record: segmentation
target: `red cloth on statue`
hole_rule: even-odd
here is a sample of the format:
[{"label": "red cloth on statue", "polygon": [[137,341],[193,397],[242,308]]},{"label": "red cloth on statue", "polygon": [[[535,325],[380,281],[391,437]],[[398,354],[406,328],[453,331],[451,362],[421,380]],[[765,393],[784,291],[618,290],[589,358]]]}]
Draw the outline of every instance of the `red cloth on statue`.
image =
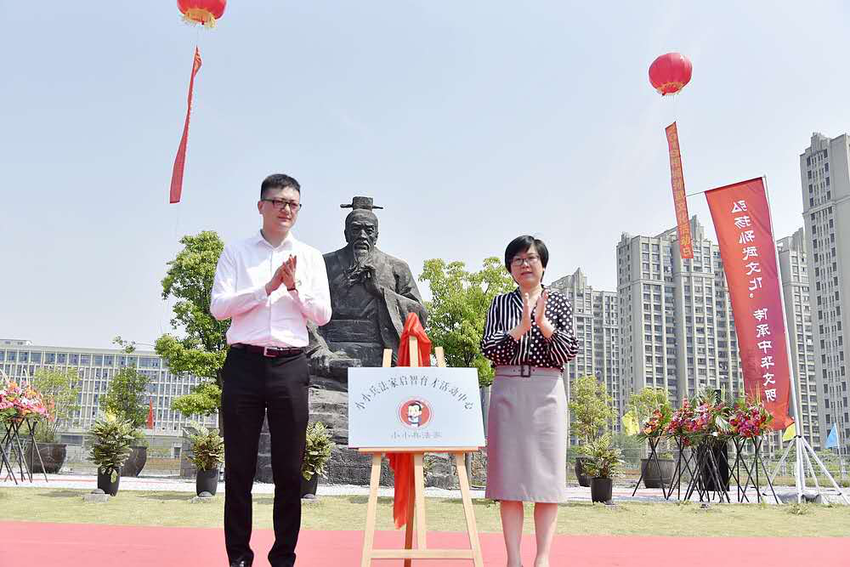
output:
[{"label": "red cloth on statue", "polygon": [[[413,505],[411,489],[413,474],[413,456],[409,453],[388,453],[389,464],[393,471],[395,480],[393,510],[393,517],[396,528],[404,527],[407,521],[409,506]],[[410,313],[407,318],[400,339],[397,366],[410,366],[411,359],[410,355],[409,340],[411,336],[416,337],[418,342],[419,367],[430,366],[431,341],[427,336],[416,313]]]}]

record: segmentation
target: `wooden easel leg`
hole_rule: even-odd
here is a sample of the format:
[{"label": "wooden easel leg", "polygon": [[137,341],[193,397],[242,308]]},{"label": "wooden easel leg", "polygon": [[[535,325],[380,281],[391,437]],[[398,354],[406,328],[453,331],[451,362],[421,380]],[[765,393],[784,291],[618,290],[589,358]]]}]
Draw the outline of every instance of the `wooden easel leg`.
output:
[{"label": "wooden easel leg", "polygon": [[374,540],[376,524],[377,502],[378,489],[380,478],[382,453],[376,453],[372,455],[372,466],[370,480],[370,491],[367,509],[367,514],[361,563],[361,567],[370,567],[374,545]]},{"label": "wooden easel leg", "polygon": [[[414,477],[411,477],[409,484],[409,500],[406,519],[405,546],[405,549],[413,549],[414,517],[416,486]],[[404,567],[411,567],[412,563],[412,559],[404,559]]]},{"label": "wooden easel leg", "polygon": [[464,509],[470,546],[473,554],[474,567],[483,567],[483,560],[471,496],[467,471],[465,463],[465,455],[461,453],[454,454],[459,481]]},{"label": "wooden easel leg", "polygon": [[427,549],[427,527],[424,492],[424,453],[413,453],[414,460],[415,498],[415,509],[417,541],[417,549]]}]

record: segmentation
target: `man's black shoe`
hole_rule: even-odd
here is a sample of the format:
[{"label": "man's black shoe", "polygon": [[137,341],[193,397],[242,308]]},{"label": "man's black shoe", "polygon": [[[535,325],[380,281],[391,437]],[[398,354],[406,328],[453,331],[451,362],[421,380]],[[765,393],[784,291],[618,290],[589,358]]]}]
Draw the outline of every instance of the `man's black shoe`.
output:
[{"label": "man's black shoe", "polygon": [[230,563],[230,567],[251,567],[251,564],[246,562],[245,560],[238,560],[240,561],[232,562]]}]

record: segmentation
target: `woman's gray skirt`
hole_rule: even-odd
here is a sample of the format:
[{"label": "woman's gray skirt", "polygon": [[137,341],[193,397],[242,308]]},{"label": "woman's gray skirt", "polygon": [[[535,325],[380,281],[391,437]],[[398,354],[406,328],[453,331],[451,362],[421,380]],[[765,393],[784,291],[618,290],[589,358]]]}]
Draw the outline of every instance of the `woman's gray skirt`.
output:
[{"label": "woman's gray skirt", "polygon": [[561,373],[558,369],[511,366],[498,366],[492,386],[488,421],[486,497],[495,500],[558,503],[566,501],[567,404]]}]

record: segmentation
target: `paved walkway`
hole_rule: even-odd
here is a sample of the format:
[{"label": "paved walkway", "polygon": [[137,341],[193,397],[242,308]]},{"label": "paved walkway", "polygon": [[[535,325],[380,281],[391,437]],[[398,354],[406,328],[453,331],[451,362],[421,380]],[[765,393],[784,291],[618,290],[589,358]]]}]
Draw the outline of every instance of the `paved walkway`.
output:
[{"label": "paved walkway", "polygon": [[[168,476],[121,477],[121,490],[179,492],[193,493],[195,489],[195,479],[184,479]],[[96,488],[96,475],[69,474],[47,475],[48,481],[41,475],[36,475],[32,483],[27,482],[19,483],[20,487],[49,488],[87,489],[92,490]],[[640,488],[633,498],[634,484],[614,487],[613,497],[615,501],[629,501],[656,502],[665,501],[661,489],[652,489]],[[370,489],[366,486],[325,484],[319,483],[318,496],[368,495]],[[449,490],[433,487],[426,487],[425,497],[460,499],[460,490]],[[568,501],[590,501],[590,489],[573,485],[567,488]],[[275,490],[273,484],[255,483],[253,490],[254,494],[272,494]],[[794,487],[776,487],[776,492],[780,497],[794,495]],[[393,487],[380,487],[379,496],[393,496]],[[484,498],[484,489],[472,489],[472,498]],[[840,503],[839,497],[834,492],[825,498],[830,502]],[[13,481],[0,479],[0,487],[14,487]],[[763,490],[765,502],[773,503],[772,495],[767,491]],[[755,500],[755,491],[751,488],[748,495],[751,501]],[[220,494],[224,494],[224,483],[220,481],[218,489]],[[730,496],[734,502],[736,495],[733,487]],[[814,489],[810,489],[806,493],[815,495]],[[681,492],[684,496],[684,485]],[[698,500],[696,493],[693,499]]]}]

